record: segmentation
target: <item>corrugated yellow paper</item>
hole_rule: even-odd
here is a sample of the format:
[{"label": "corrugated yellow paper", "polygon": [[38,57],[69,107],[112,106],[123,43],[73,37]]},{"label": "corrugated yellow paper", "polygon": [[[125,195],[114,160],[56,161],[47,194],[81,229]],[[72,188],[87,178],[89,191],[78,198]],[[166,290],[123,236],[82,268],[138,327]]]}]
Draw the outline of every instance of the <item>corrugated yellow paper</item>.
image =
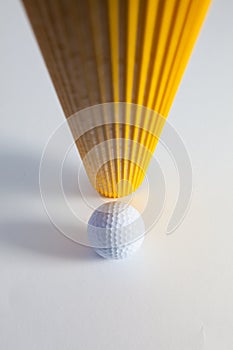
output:
[{"label": "corrugated yellow paper", "polygon": [[[75,115],[70,127],[91,182],[96,189],[105,196],[116,197],[126,195],[137,189],[141,183],[156,145],[199,32],[211,0],[61,0],[23,0],[24,4],[65,114],[67,118]],[[98,125],[95,125],[95,109],[89,107],[99,105],[103,107],[97,107]],[[112,108],[103,106],[112,102]],[[88,108],[83,115],[82,111]],[[84,134],[79,130],[85,130]]]}]

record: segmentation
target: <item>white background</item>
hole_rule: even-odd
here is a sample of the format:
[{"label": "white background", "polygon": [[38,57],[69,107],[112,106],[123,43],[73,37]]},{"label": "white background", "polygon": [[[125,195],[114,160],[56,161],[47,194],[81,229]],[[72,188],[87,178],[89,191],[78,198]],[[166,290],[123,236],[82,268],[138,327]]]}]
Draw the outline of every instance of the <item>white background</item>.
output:
[{"label": "white background", "polygon": [[[21,4],[17,0],[2,1],[0,3],[0,29],[1,33],[0,60],[1,131],[0,144],[0,178],[0,346],[0,350],[62,350],[66,349],[151,350],[233,350],[233,257],[232,192],[233,164],[232,160],[233,102],[233,3],[229,0],[217,0],[213,3],[172,108],[169,119],[183,139],[190,154],[193,168],[194,186],[190,209],[183,223],[173,235],[167,236],[164,232],[164,221],[148,234],[140,251],[131,259],[123,261],[107,261],[96,256],[92,249],[83,247],[62,236],[50,222],[41,201],[38,180],[39,163],[43,149],[51,133],[64,119],[61,109]],[[171,209],[178,183],[172,176],[168,176],[167,200],[165,204],[165,218]],[[156,153],[165,167],[170,168],[160,144]],[[97,198],[94,190],[89,190],[85,197]],[[83,209],[82,199],[78,198],[77,202]],[[153,179],[148,177],[149,184],[153,187]],[[59,204],[54,193],[54,203]]]}]

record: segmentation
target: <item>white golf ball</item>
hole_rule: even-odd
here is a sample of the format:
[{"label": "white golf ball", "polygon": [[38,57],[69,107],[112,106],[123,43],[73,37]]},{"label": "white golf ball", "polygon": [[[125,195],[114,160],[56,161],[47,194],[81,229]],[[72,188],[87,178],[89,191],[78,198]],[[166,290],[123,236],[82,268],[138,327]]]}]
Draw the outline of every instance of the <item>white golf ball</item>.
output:
[{"label": "white golf ball", "polygon": [[143,220],[139,212],[132,206],[122,202],[116,201],[114,202],[109,202],[102,205],[94,211],[89,220],[87,230],[90,244],[98,254],[107,259],[122,259],[131,256],[141,245],[143,241],[145,232],[145,228]]}]

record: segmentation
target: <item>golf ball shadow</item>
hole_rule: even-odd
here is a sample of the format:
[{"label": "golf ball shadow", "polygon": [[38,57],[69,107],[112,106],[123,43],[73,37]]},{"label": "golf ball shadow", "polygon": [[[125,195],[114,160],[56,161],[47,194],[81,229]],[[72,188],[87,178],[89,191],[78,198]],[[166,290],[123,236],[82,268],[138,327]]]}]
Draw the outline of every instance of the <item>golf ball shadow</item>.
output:
[{"label": "golf ball shadow", "polygon": [[124,259],[134,254],[139,248],[144,240],[145,232],[145,226],[142,218],[139,212],[131,205],[118,201],[105,203],[96,209],[91,216],[89,220],[87,229],[89,242],[97,254],[107,259]]}]

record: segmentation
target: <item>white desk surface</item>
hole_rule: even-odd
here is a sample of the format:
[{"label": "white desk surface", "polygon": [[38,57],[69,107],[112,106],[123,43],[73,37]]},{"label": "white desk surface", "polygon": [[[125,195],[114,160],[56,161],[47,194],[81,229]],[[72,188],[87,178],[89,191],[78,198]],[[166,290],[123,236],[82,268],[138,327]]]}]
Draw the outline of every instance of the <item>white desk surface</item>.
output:
[{"label": "white desk surface", "polygon": [[[63,120],[63,115],[47,72],[21,5],[18,0],[0,1],[1,62],[0,67],[1,124],[0,171],[0,344],[0,350],[93,350],[140,350],[228,350],[233,349],[233,231],[232,194],[233,165],[232,161],[233,139],[233,63],[233,3],[228,0],[218,0],[214,1],[173,105],[169,119],[183,139],[190,154],[193,169],[194,187],[190,209],[183,223],[174,234],[168,236],[156,226],[146,237],[142,249],[128,261],[107,261],[96,256],[92,249],[76,244],[60,234],[50,222],[42,204],[38,182],[38,169],[43,148],[50,134]],[[173,194],[176,183],[171,181],[169,185]],[[164,208],[169,212],[169,194]],[[163,156],[158,146],[157,152]],[[154,182],[149,178],[152,187]],[[91,193],[92,198],[98,195]]]}]

